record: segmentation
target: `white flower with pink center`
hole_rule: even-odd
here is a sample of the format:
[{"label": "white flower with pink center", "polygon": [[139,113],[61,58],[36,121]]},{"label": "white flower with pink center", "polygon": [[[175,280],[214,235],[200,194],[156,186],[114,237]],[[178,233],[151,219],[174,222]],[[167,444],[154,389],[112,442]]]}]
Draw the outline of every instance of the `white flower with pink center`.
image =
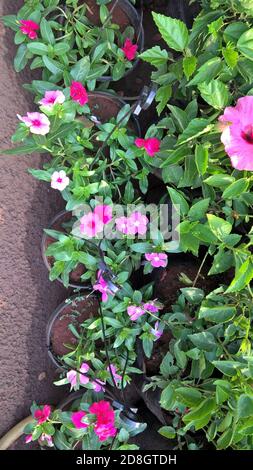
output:
[{"label": "white flower with pink center", "polygon": [[60,172],[56,171],[54,172],[51,177],[51,186],[53,189],[57,189],[61,191],[63,191],[69,184],[69,177],[66,176],[66,172],[63,170],[58,171]]},{"label": "white flower with pink center", "polygon": [[29,127],[31,133],[42,135],[46,135],[49,132],[50,128],[50,122],[48,118],[45,114],[36,112],[32,112],[32,113],[28,112],[26,116],[21,117],[23,116],[17,115],[17,116],[20,121],[24,122],[27,127]]},{"label": "white flower with pink center", "polygon": [[51,108],[56,104],[63,104],[65,100],[65,96],[62,91],[58,90],[55,90],[51,91],[46,91],[44,97],[38,103],[50,109]]}]

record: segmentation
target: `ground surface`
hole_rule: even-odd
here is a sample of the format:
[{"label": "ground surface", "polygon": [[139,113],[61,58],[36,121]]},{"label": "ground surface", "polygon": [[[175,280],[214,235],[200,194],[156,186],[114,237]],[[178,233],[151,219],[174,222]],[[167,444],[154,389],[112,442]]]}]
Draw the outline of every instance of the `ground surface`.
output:
[{"label": "ground surface", "polygon": [[[39,403],[56,403],[64,393],[63,389],[55,387],[52,383],[57,374],[49,362],[45,345],[45,329],[48,316],[60,302],[68,296],[66,290],[58,283],[50,283],[46,269],[43,264],[40,252],[42,231],[61,207],[57,192],[49,190],[47,185],[37,181],[27,173],[27,168],[32,167],[39,168],[42,164],[44,156],[0,156],[0,337],[0,347],[1,351],[0,362],[0,437],[20,420],[28,415],[30,406],[33,400]],[[24,114],[33,108],[31,97],[22,89],[22,84],[31,81],[29,72],[18,74],[13,70],[13,59],[16,47],[13,43],[13,34],[0,23],[0,148],[10,146],[10,138],[17,124],[16,113]],[[115,89],[127,96],[138,94],[144,83],[149,84],[151,68],[143,63],[127,80],[119,83]],[[152,23],[149,10],[144,9],[144,23],[146,35],[146,49],[161,39]],[[22,0],[2,0],[0,6],[0,16],[15,13],[22,4]],[[142,129],[146,128],[154,118],[154,105],[142,118]],[[156,11],[161,11],[160,6],[167,4],[166,0],[145,0],[145,4],[152,8],[157,4]],[[25,447],[23,439],[16,444],[15,448],[20,449]],[[158,445],[152,449],[165,448]],[[169,5],[173,5],[174,1],[168,1]],[[164,8],[164,13],[172,13]],[[154,421],[153,428],[157,427]]]}]

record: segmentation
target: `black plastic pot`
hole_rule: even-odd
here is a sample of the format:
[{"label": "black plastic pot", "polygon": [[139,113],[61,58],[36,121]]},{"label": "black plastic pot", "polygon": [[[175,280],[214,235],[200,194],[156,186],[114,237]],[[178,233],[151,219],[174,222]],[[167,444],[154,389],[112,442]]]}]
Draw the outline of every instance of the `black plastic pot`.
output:
[{"label": "black plastic pot", "polygon": [[[47,248],[47,240],[49,236],[44,232],[43,232],[41,244],[41,251],[43,260],[45,265],[48,270],[49,271],[50,271],[52,266],[51,265],[48,258],[45,253],[45,252]],[[64,210],[54,216],[54,217],[50,222],[48,228],[49,229],[54,229],[54,226],[62,220],[63,222],[65,216],[68,214],[71,216],[72,213]],[[88,289],[90,288],[89,284],[87,284],[75,282],[70,281],[69,286],[70,287],[76,289]],[[63,284],[63,283],[60,277],[56,279],[58,281]]]},{"label": "black plastic pot", "polygon": [[[111,93],[107,92],[96,91],[92,92],[88,92],[88,99],[89,97],[88,105],[90,105],[91,110],[94,115],[100,122],[104,123],[108,121],[112,118],[116,116],[122,107],[123,108],[127,103],[123,99],[116,94]],[[139,122],[136,116],[132,114],[130,117],[130,127],[135,131],[136,135],[140,136],[141,132]],[[106,116],[104,112],[99,113],[99,102],[103,103],[108,103],[109,109],[112,111]]]},{"label": "black plastic pot", "polygon": [[80,300],[89,297],[87,296],[94,298],[92,299],[97,299],[96,295],[88,294],[83,295],[77,294],[67,299],[58,306],[53,312],[49,318],[46,328],[46,345],[48,353],[48,355],[53,365],[59,369],[64,370],[65,370],[64,363],[59,360],[57,356],[54,352],[52,348],[51,338],[52,334],[52,330],[54,326],[56,320],[60,317],[67,305],[71,305],[73,301],[76,301],[76,299],[80,298]]}]

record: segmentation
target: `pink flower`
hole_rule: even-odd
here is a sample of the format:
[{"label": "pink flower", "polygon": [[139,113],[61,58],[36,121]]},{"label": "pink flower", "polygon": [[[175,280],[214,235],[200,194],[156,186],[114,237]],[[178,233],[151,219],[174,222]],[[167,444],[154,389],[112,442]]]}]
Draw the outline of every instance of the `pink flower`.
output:
[{"label": "pink flower", "polygon": [[109,223],[112,219],[112,207],[108,205],[97,205],[94,209],[94,214],[96,214],[104,224],[105,224]]},{"label": "pink flower", "polygon": [[42,135],[46,135],[49,132],[50,128],[50,122],[47,116],[44,114],[36,112],[32,112],[32,113],[28,112],[26,116],[21,117],[20,115],[17,115],[18,119],[25,123],[26,126],[30,128],[30,132],[36,134]]},{"label": "pink flower", "polygon": [[155,138],[150,138],[144,139],[138,138],[136,139],[135,140],[135,145],[139,148],[144,148],[146,152],[150,157],[154,157],[156,153],[157,153],[160,151],[160,147],[161,143],[159,139]]},{"label": "pink flower", "polygon": [[25,439],[25,443],[27,444],[31,442],[32,440],[32,434],[28,434],[30,435],[26,435]]},{"label": "pink flower", "polygon": [[134,321],[138,319],[140,317],[145,314],[145,310],[143,310],[140,306],[132,305],[130,306],[128,306],[127,311],[128,315],[129,315],[131,320]]},{"label": "pink flower", "polygon": [[80,429],[87,428],[88,426],[88,424],[84,422],[83,423],[83,419],[86,415],[87,414],[83,411],[82,410],[74,412],[71,415],[71,420],[74,425],[76,429]]},{"label": "pink flower", "polygon": [[67,372],[66,376],[68,381],[71,385],[71,386],[70,390],[75,387],[76,387],[78,379],[80,384],[85,385],[89,382],[89,378],[85,375],[89,370],[90,368],[88,364],[84,363],[83,363],[80,368],[80,371],[81,373],[76,372],[75,370],[71,370]]},{"label": "pink flower", "polygon": [[54,172],[51,177],[51,186],[53,189],[57,189],[61,191],[63,191],[69,184],[69,179],[66,175],[66,172],[63,170],[58,171],[60,172],[56,171]]},{"label": "pink flower", "polygon": [[144,304],[143,303],[143,308],[148,311],[152,313],[156,313],[164,307],[160,305],[155,303],[154,301],[150,301],[148,302]]},{"label": "pink flower", "polygon": [[105,391],[104,384],[105,386],[105,382],[104,382],[100,380],[96,379],[96,381],[93,381],[92,384],[94,391],[97,392]]},{"label": "pink flower", "polygon": [[45,406],[41,409],[37,409],[34,413],[34,417],[37,421],[39,426],[41,424],[42,424],[47,421],[51,413],[51,407],[48,405],[43,405]]},{"label": "pink flower", "polygon": [[138,45],[132,43],[131,39],[127,38],[126,39],[124,45],[121,49],[124,53],[125,57],[130,61],[134,60],[136,56],[137,48],[138,50]]},{"label": "pink flower", "polygon": [[81,106],[85,105],[88,101],[88,95],[86,90],[82,84],[81,82],[72,81],[70,88],[70,95],[73,100],[74,101],[78,102]]},{"label": "pink flower", "polygon": [[128,234],[134,235],[137,234],[144,235],[147,231],[147,227],[148,221],[147,217],[143,215],[140,212],[136,211],[131,214],[131,215],[128,219],[127,223],[128,229]]},{"label": "pink flower", "polygon": [[150,262],[153,267],[166,267],[168,258],[167,254],[163,253],[146,253],[145,256],[146,260]]},{"label": "pink flower", "polygon": [[124,234],[128,234],[128,221],[127,217],[123,216],[122,217],[116,218],[115,221],[116,226],[117,230],[123,233]]},{"label": "pink flower", "polygon": [[56,91],[46,91],[44,97],[38,103],[48,108],[52,108],[55,104],[62,104],[65,100],[65,96],[62,91],[58,90],[54,90]]},{"label": "pink flower", "polygon": [[117,371],[116,367],[112,364],[110,364],[110,368],[108,365],[107,370],[108,372],[113,375],[115,382],[117,382],[121,381],[122,377],[122,376],[117,373]]},{"label": "pink flower", "polygon": [[45,433],[42,433],[39,439],[39,442],[42,443],[45,441],[46,441],[46,443],[49,447],[53,447],[54,444],[53,443],[52,436]]},{"label": "pink flower", "polygon": [[239,170],[244,170],[253,171],[253,96],[246,96],[239,99],[235,107],[226,107],[224,113],[218,120],[225,125],[224,129],[221,136],[221,140],[225,147],[225,151],[229,156],[233,167]]},{"label": "pink flower", "polygon": [[37,31],[40,29],[40,25],[35,22],[31,20],[20,20],[20,25],[21,23],[20,29],[22,33],[28,36],[32,40],[37,38],[38,36],[36,32]]},{"label": "pink flower", "polygon": [[97,276],[97,280],[96,284],[93,285],[93,289],[99,291],[102,295],[102,301],[105,302],[108,300],[108,294],[114,295],[112,294],[114,294],[109,287],[108,283],[103,277],[100,270],[99,269]]},{"label": "pink flower", "polygon": [[151,328],[151,333],[155,336],[156,340],[160,339],[161,335],[162,337],[163,332],[163,328],[161,327],[159,322],[157,321],[155,324],[155,328]]},{"label": "pink flower", "polygon": [[91,238],[97,235],[98,233],[103,231],[103,226],[104,226],[103,222],[97,214],[92,212],[89,212],[89,213],[83,216],[80,220],[80,231],[86,236],[90,238]]},{"label": "pink flower", "polygon": [[110,424],[97,424],[94,429],[95,434],[98,436],[100,442],[102,442],[106,440],[111,437],[113,437],[116,435],[117,431],[114,425],[115,424],[108,423]]}]

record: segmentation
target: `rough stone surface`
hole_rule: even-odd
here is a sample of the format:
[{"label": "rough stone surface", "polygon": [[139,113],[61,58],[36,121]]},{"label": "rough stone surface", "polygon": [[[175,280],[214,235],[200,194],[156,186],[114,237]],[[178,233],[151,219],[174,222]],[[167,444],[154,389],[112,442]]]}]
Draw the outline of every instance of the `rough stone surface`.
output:
[{"label": "rough stone surface", "polygon": [[[59,196],[56,191],[49,191],[48,186],[34,179],[27,171],[28,167],[40,168],[45,156],[5,156],[0,153],[0,350],[0,437],[20,420],[28,415],[31,401],[56,403],[59,396],[63,395],[63,390],[52,385],[56,375],[49,362],[45,346],[45,330],[47,319],[52,311],[67,295],[66,290],[58,283],[50,283],[47,271],[43,264],[40,249],[42,230],[61,207]],[[33,110],[32,98],[22,89],[22,84],[30,81],[29,73],[16,74],[13,67],[13,59],[16,48],[13,44],[13,34],[0,23],[0,37],[1,41],[0,60],[0,148],[10,147],[10,136],[14,132],[17,122],[16,113],[24,114],[29,110]],[[19,0],[0,1],[0,16],[15,13],[23,2]],[[19,449],[24,447],[22,439],[15,447]]]}]

